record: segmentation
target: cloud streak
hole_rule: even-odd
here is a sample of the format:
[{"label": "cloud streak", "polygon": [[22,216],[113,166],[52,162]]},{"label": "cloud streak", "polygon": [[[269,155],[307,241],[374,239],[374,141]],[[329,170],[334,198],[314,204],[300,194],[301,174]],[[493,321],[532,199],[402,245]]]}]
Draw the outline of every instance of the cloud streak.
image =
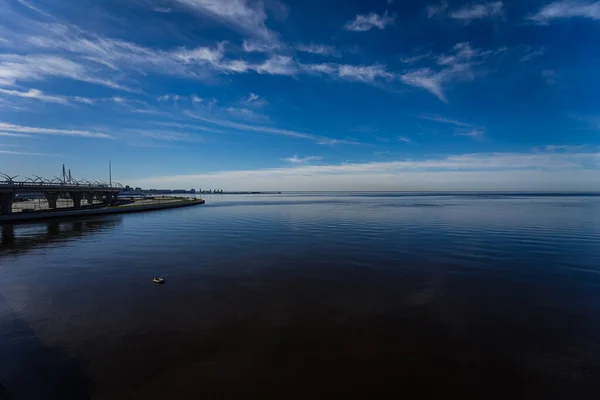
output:
[{"label": "cloud streak", "polygon": [[459,9],[449,13],[450,18],[461,20],[468,22],[474,20],[502,16],[503,14],[503,5],[502,1],[498,1],[494,2],[478,4],[473,4],[467,5]]},{"label": "cloud streak", "polygon": [[297,155],[293,155],[295,156],[287,158],[283,158],[280,160],[285,161],[294,164],[303,164],[308,163],[312,161],[316,161],[321,159],[322,157],[318,156],[298,157]]},{"label": "cloud streak", "polygon": [[52,135],[69,136],[90,138],[109,139],[113,137],[103,133],[86,130],[73,130],[55,129],[35,127],[23,126],[4,122],[0,122],[0,131],[5,132],[21,134],[29,134]]},{"label": "cloud streak", "polygon": [[25,92],[14,90],[4,89],[0,88],[0,93],[6,95],[38,100],[44,102],[56,103],[65,105],[73,102],[89,104],[93,104],[93,100],[88,98],[78,96],[72,97],[61,96],[55,95],[48,95],[39,90],[35,89],[31,89]]},{"label": "cloud streak", "polygon": [[343,26],[347,31],[362,32],[368,31],[374,28],[381,30],[383,30],[394,23],[395,17],[389,15],[386,10],[385,13],[381,15],[375,13],[371,13],[364,15],[357,15],[354,20],[348,22]]},{"label": "cloud streak", "polygon": [[277,41],[277,35],[266,26],[267,15],[264,6],[264,2],[251,2],[247,0],[174,0],[178,3],[189,8],[200,15],[217,21],[229,27],[238,32],[257,38],[268,41]]},{"label": "cloud streak", "polygon": [[588,2],[572,0],[566,0],[562,1],[556,1],[545,6],[534,15],[530,16],[529,19],[541,24],[546,24],[553,20],[557,19],[574,18],[572,17],[585,18],[595,20],[600,20],[600,2]]}]

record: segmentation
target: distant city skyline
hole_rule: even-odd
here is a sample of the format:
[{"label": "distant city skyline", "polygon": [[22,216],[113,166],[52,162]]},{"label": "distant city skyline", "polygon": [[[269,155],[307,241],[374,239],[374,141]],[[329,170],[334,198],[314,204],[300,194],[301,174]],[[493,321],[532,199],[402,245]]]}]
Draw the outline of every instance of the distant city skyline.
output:
[{"label": "distant city skyline", "polygon": [[172,189],[216,187],[228,191],[360,190],[431,190],[600,191],[600,117],[598,106],[600,58],[594,38],[600,37],[600,1],[578,0],[477,1],[363,0],[94,0],[82,3],[65,0],[0,0],[0,172],[13,176],[59,176],[63,162],[71,168],[75,179],[108,180],[108,160],[112,161],[112,180],[134,187]]}]

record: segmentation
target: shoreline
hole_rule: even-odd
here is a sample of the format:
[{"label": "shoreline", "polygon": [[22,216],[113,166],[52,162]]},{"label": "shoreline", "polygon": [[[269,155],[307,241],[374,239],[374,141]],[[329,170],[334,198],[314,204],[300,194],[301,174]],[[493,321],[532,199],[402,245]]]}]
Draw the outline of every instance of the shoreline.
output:
[{"label": "shoreline", "polygon": [[71,209],[63,211],[40,211],[28,213],[17,213],[8,215],[0,216],[0,224],[34,222],[50,219],[71,218],[93,216],[152,211],[198,205],[205,204],[205,200],[201,199],[192,199],[190,200],[184,200],[168,203],[158,204],[136,205],[82,209]]}]

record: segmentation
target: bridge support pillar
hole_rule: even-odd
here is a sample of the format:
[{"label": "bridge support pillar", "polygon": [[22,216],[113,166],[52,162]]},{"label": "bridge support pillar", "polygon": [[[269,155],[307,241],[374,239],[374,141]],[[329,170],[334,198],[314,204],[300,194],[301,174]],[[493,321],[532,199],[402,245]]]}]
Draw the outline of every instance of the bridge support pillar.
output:
[{"label": "bridge support pillar", "polygon": [[73,204],[75,209],[80,209],[81,207],[81,202],[83,195],[83,193],[81,192],[69,192],[69,194],[72,200],[73,200]]},{"label": "bridge support pillar", "polygon": [[0,193],[0,214],[6,215],[12,213],[12,206],[14,199],[15,193],[13,192],[3,192],[5,193]]},{"label": "bridge support pillar", "polygon": [[58,192],[45,192],[44,195],[47,201],[48,201],[48,205],[50,209],[56,209],[57,207],[57,201],[59,194]]},{"label": "bridge support pillar", "polygon": [[100,196],[101,196],[103,203],[107,205],[110,205],[111,201],[111,197],[110,192],[101,192]]},{"label": "bridge support pillar", "polygon": [[85,194],[85,199],[87,200],[87,204],[92,206],[95,194],[96,193],[90,192],[86,193]]}]

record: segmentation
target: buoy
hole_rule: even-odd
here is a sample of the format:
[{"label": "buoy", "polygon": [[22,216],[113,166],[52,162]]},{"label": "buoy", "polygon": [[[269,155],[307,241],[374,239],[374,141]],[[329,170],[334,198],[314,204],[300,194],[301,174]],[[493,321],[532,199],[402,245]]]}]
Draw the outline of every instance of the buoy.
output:
[{"label": "buoy", "polygon": [[164,283],[164,279],[159,277],[154,277],[153,280],[153,282],[160,284]]}]

